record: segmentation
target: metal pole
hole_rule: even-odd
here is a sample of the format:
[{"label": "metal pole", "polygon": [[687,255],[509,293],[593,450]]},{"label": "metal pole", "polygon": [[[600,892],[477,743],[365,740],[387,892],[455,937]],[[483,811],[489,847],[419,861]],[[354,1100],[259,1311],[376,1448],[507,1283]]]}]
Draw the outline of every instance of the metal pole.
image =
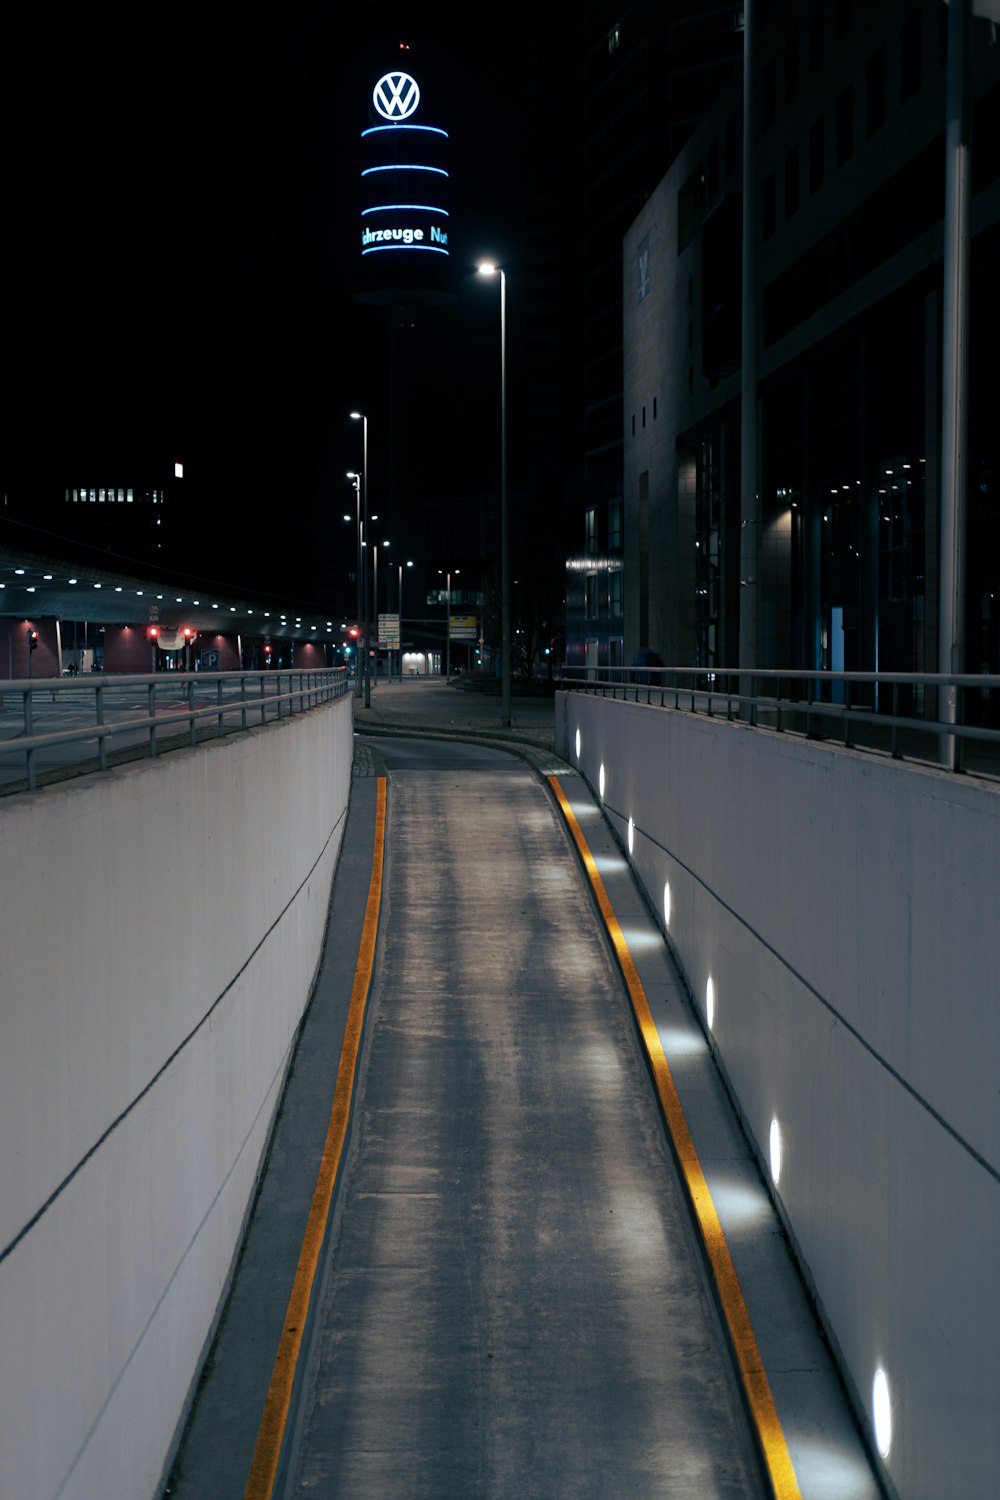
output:
[{"label": "metal pole", "polygon": [[754,0],[745,0],[743,40],[744,50],[743,159],[742,377],[741,382],[741,541],[740,545],[739,666],[748,670],[758,665],[758,553],[760,533],[760,506],[757,481],[756,276],[756,175],[753,143],[755,123],[755,96],[753,68]]},{"label": "metal pole", "polygon": [[[353,482],[356,493],[357,568],[356,574],[357,604],[356,618],[359,629],[358,646],[360,649],[362,612],[362,569],[363,565],[361,503],[361,476],[356,474]],[[360,696],[362,692],[361,662],[356,654],[355,665],[355,681],[354,696]]]},{"label": "metal pole", "polygon": [[[941,673],[962,673],[965,647],[966,493],[969,238],[969,189],[971,146],[971,124],[967,102],[969,0],[950,0],[948,28],[946,155],[946,184],[944,254],[941,480],[939,668]],[[958,688],[950,684],[941,690],[939,721],[954,726],[958,717]],[[956,769],[956,737],[950,734],[941,735],[941,760],[946,769]]]},{"label": "metal pole", "polygon": [[[377,598],[377,562],[378,546],[376,542],[373,549],[373,615],[376,631],[376,643],[377,641],[377,625],[378,621]],[[376,654],[375,661],[375,675],[377,684],[378,658]]]},{"label": "metal pole", "polygon": [[451,601],[451,576],[450,571],[446,574],[447,584],[446,638],[446,680],[450,682],[450,631]]},{"label": "metal pole", "polygon": [[501,374],[501,530],[502,576],[501,685],[502,691],[501,726],[509,727],[511,723],[511,619],[509,552],[508,485],[507,462],[507,384],[506,361],[506,275],[501,267],[500,272]]},{"label": "metal pole", "polygon": [[[371,696],[370,671],[370,650],[368,584],[367,568],[362,554],[364,624],[363,629],[364,651],[364,706],[370,708]],[[362,474],[363,496],[363,521],[366,532],[368,524],[368,481],[367,436],[368,420],[366,415],[362,415],[363,431],[363,465]]]}]

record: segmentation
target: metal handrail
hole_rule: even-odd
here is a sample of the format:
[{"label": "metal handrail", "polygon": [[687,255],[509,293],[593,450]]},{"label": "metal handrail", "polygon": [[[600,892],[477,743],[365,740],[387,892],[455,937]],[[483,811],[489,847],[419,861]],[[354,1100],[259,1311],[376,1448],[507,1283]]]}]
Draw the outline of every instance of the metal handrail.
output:
[{"label": "metal handrail", "polygon": [[[602,668],[563,666],[556,682],[561,688],[664,708],[724,717],[749,725],[819,740],[835,738],[845,748],[884,751],[896,759],[917,761],[953,770],[991,776],[1000,775],[1000,675],[849,672],[766,669],[743,670],[634,665]],[[937,716],[951,689],[957,690],[957,716],[953,719]],[[922,711],[904,711],[904,693],[923,699]],[[978,721],[987,715],[972,711],[974,701],[980,711],[984,703],[997,727]],[[969,763],[968,746],[982,750],[982,765]]]},{"label": "metal handrail", "polygon": [[[39,790],[38,756],[43,751],[94,741],[100,770],[107,770],[109,746],[126,735],[144,734],[145,754],[153,758],[161,752],[160,738],[165,731],[188,729],[184,744],[196,745],[199,727],[213,719],[218,736],[234,729],[248,730],[252,711],[255,724],[292,715],[346,696],[351,689],[347,668],[286,671],[280,670],[161,674],[1,680],[0,688],[0,760],[22,757],[29,791]],[[37,734],[34,728],[43,705],[68,707],[75,703],[94,706],[85,723]],[[133,707],[137,695],[145,700],[145,712],[136,716]],[[196,688],[214,699],[211,703],[196,704]],[[132,700],[119,706],[118,713],[128,717],[111,718],[116,699]]]}]

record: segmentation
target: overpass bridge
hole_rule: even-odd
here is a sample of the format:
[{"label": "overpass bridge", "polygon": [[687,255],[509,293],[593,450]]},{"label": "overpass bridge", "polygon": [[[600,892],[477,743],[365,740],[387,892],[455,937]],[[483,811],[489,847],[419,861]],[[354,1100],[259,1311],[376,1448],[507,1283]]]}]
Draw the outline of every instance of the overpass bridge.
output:
[{"label": "overpass bridge", "polygon": [[223,740],[4,801],[5,906],[0,1269],[0,1493],[13,1496],[478,1495],[960,1496],[987,1493],[996,1470],[998,1188],[995,1119],[995,788],[981,783],[687,712],[573,693],[521,709],[504,733],[491,702],[433,682],[380,687],[369,712],[346,697]]}]

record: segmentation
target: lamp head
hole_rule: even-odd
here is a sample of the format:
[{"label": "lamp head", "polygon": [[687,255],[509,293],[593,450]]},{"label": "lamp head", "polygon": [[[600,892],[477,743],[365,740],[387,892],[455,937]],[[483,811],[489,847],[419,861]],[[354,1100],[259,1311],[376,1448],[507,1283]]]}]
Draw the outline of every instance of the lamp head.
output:
[{"label": "lamp head", "polygon": [[477,267],[477,273],[484,276],[491,276],[497,273],[498,268],[493,262],[487,261],[483,261]]}]

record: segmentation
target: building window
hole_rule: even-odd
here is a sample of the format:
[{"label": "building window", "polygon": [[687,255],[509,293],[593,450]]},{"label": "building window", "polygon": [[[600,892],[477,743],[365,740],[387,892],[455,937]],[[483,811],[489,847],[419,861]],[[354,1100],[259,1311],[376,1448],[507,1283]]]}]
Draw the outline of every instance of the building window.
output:
[{"label": "building window", "polygon": [[763,238],[767,240],[774,235],[776,226],[776,174],[772,172],[765,177],[763,185]]},{"label": "building window", "polygon": [[622,586],[623,574],[620,568],[610,570],[609,577],[609,612],[612,617],[620,617],[623,612],[622,602],[623,598],[623,590]]},{"label": "building window", "polygon": [[787,154],[785,159],[784,186],[785,219],[791,218],[797,211],[799,206],[799,154],[798,147],[794,146]]},{"label": "building window", "polygon": [[785,89],[784,96],[786,105],[791,104],[797,95],[799,84],[799,35],[797,29],[793,29],[786,38],[785,49]]},{"label": "building window", "polygon": [[589,507],[585,512],[585,529],[584,550],[587,555],[595,555],[597,551],[597,516],[596,507]]},{"label": "building window", "polygon": [[866,127],[867,135],[870,139],[885,123],[886,107],[885,80],[885,48],[878,50],[868,62],[866,78]]},{"label": "building window", "polygon": [[917,7],[903,21],[900,33],[900,102],[904,103],[920,90],[922,79],[922,11]]},{"label": "building window", "polygon": [[620,23],[616,23],[610,29],[607,36],[608,48],[609,54],[613,53],[620,45]]},{"label": "building window", "polygon": [[636,274],[636,299],[639,304],[649,293],[651,289],[649,240],[647,235],[642,241],[637,249]]},{"label": "building window", "polygon": [[609,551],[617,552],[621,550],[623,536],[622,525],[623,509],[621,500],[611,500],[608,506],[608,545]]},{"label": "building window", "polygon": [[585,619],[590,620],[597,618],[597,572],[591,572],[586,575],[585,584]]},{"label": "building window", "polygon": [[822,62],[824,53],[824,0],[811,0],[809,11],[808,28],[808,56],[810,73],[816,72]]},{"label": "building window", "polygon": [[821,117],[810,127],[809,140],[809,188],[810,194],[816,193],[822,185],[824,177],[824,155],[825,151],[824,128],[824,122]]},{"label": "building window", "polygon": [[836,164],[838,168],[847,162],[853,151],[853,87],[849,84],[838,96],[836,106]]},{"label": "building window", "polygon": [[761,84],[760,115],[762,132],[768,130],[774,123],[776,115],[776,102],[777,82],[775,61],[772,59],[764,66]]}]

